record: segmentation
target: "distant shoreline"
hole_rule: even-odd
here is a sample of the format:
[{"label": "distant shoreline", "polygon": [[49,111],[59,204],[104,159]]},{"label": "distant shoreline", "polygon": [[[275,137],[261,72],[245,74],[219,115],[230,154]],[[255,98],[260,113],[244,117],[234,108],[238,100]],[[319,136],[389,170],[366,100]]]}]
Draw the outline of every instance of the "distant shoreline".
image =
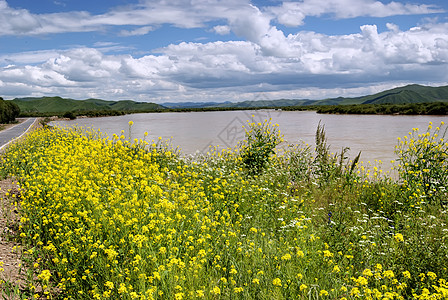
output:
[{"label": "distant shoreline", "polygon": [[264,107],[219,107],[195,108],[169,108],[161,110],[125,111],[89,111],[71,112],[72,118],[65,117],[68,112],[54,113],[22,113],[21,117],[33,117],[50,118],[50,121],[65,120],[80,118],[115,116],[126,115],[140,113],[158,113],[181,112],[200,112],[235,111],[260,110],[298,111],[315,111],[319,114],[350,114],[373,115],[448,115],[448,103],[442,102],[431,102],[427,103],[386,104],[370,104],[338,105],[289,106],[281,107],[272,106]]}]

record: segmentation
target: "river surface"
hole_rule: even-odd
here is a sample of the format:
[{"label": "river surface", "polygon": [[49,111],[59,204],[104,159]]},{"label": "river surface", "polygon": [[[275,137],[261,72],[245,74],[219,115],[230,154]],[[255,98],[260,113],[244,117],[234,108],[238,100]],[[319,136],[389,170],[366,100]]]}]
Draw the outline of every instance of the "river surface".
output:
[{"label": "river surface", "polygon": [[131,132],[131,138],[143,138],[146,131],[150,134],[146,137],[147,142],[157,138],[170,139],[173,146],[179,146],[184,154],[193,154],[198,151],[206,153],[210,146],[232,147],[244,138],[244,130],[242,126],[246,124],[248,119],[258,122],[271,118],[273,123],[277,123],[284,138],[288,144],[294,144],[302,141],[314,146],[315,133],[319,122],[324,125],[328,142],[333,152],[340,152],[343,147],[350,147],[348,157],[353,158],[362,150],[361,159],[366,166],[369,162],[382,161],[385,167],[389,167],[391,160],[395,160],[394,148],[398,137],[403,137],[416,127],[425,132],[431,120],[436,127],[443,121],[448,124],[448,116],[352,115],[341,115],[319,114],[309,111],[289,111],[264,110],[260,111],[229,111],[209,112],[153,113],[136,114],[114,117],[82,118],[71,121],[55,121],[51,125],[71,126],[76,125],[98,129],[110,136],[114,134],[121,135],[129,136],[129,121],[133,121]]}]

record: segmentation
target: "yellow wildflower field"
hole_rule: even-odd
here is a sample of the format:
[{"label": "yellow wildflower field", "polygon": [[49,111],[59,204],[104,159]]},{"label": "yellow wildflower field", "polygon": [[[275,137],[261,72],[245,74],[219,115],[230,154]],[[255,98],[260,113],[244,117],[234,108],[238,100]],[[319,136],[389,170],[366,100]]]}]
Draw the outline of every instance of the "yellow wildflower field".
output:
[{"label": "yellow wildflower field", "polygon": [[[448,288],[443,271],[421,267],[408,270],[405,254],[412,238],[406,227],[398,228],[391,234],[385,233],[389,221],[377,210],[368,216],[353,211],[345,201],[351,197],[373,201],[366,193],[376,185],[359,172],[351,178],[325,187],[322,183],[291,181],[291,153],[277,153],[263,160],[263,174],[257,166],[257,174],[248,174],[244,162],[248,155],[242,157],[237,150],[228,150],[193,160],[186,159],[171,150],[142,140],[128,141],[123,136],[105,137],[100,132],[76,128],[53,128],[35,131],[19,143],[12,145],[1,159],[5,175],[14,176],[20,182],[20,238],[26,250],[27,267],[37,275],[30,281],[28,295],[32,297],[74,299],[306,299],[312,297],[334,299],[352,298],[375,299],[404,299],[410,297],[422,299],[448,299]],[[346,212],[347,223],[340,222],[343,208]],[[387,194],[390,190],[375,187],[375,192]]]}]

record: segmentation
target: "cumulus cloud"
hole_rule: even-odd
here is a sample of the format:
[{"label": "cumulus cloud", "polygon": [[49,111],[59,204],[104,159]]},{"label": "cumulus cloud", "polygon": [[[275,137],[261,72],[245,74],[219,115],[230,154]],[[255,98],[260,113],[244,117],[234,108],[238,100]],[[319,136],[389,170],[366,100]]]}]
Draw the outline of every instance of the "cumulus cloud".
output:
[{"label": "cumulus cloud", "polygon": [[438,8],[426,5],[393,2],[385,3],[373,0],[319,0],[287,1],[276,7],[256,7],[247,0],[204,0],[142,1],[137,5],[129,5],[98,15],[82,12],[47,14],[33,14],[26,10],[10,8],[5,0],[0,0],[0,35],[34,35],[66,32],[102,30],[111,26],[127,26],[117,33],[123,36],[144,35],[164,24],[185,28],[202,27],[217,34],[235,33],[242,41],[199,43],[186,42],[168,45],[140,57],[110,53],[126,48],[115,43],[97,43],[92,47],[79,47],[74,49],[34,51],[0,55],[0,85],[5,95],[57,95],[82,98],[97,97],[108,99],[133,99],[145,101],[218,100],[237,99],[263,90],[288,99],[308,94],[300,91],[301,87],[313,92],[306,98],[314,97],[319,89],[339,91],[342,84],[351,91],[359,91],[364,85],[383,86],[385,82],[418,82],[422,81],[447,82],[446,68],[448,63],[448,23],[427,22],[404,32],[395,24],[387,23],[388,31],[379,33],[376,24],[364,24],[356,33],[344,35],[327,35],[309,31],[286,35],[273,21],[289,26],[301,26],[307,16],[331,15],[335,18],[351,18],[361,16],[383,17],[393,15],[417,14],[439,12]]},{"label": "cumulus cloud", "polygon": [[[135,57],[128,55],[110,55],[93,48],[80,48],[62,51],[55,50],[44,52],[26,52],[9,58],[13,63],[0,68],[0,79],[3,91],[27,92],[33,90],[43,94],[79,96],[93,95],[107,99],[133,99],[146,101],[213,100],[224,100],[237,93],[245,94],[272,88],[272,95],[282,95],[290,98],[301,93],[293,92],[301,88],[311,89],[315,88],[336,89],[342,84],[353,91],[367,84],[377,86],[387,82],[422,82],[420,81],[447,82],[446,68],[448,63],[448,23],[426,27],[418,27],[405,31],[397,31],[392,25],[390,31],[379,33],[375,25],[362,25],[358,33],[340,36],[325,35],[312,32],[302,32],[279,39],[292,55],[267,55],[256,32],[242,33],[259,42],[241,41],[172,44],[157,50],[158,54]],[[32,67],[28,62],[35,62]]]},{"label": "cumulus cloud", "polygon": [[271,23],[275,19],[281,24],[289,26],[298,26],[302,25],[306,16],[319,16],[327,13],[337,18],[352,18],[362,16],[384,17],[394,15],[419,14],[428,14],[442,11],[436,7],[420,4],[405,4],[393,1],[387,4],[373,0],[317,0],[285,1],[280,6],[270,7],[257,7],[248,0],[177,0],[173,1],[153,0],[142,1],[137,5],[129,5],[114,9],[104,14],[92,15],[87,12],[78,12],[43,14],[33,14],[23,9],[10,8],[5,0],[0,0],[0,23],[7,25],[0,28],[0,35],[32,35],[71,32],[77,32],[101,30],[113,26],[139,26],[132,30],[124,29],[118,32],[120,36],[146,35],[163,23],[183,28],[207,27],[209,22],[224,21],[228,24],[211,27],[214,32],[221,35],[233,32],[238,36],[248,41],[258,44],[265,55],[288,57],[295,57],[300,56],[299,47],[292,47],[284,33]]}]

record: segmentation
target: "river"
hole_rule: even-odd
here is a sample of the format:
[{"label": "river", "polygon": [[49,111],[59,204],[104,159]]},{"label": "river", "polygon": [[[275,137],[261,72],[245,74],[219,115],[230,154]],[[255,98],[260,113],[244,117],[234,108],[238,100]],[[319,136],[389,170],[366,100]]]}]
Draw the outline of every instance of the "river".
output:
[{"label": "river", "polygon": [[369,161],[372,165],[377,161],[383,161],[385,167],[389,167],[390,161],[396,159],[394,149],[398,137],[403,137],[416,127],[425,132],[430,121],[437,127],[441,121],[448,123],[448,116],[417,116],[387,115],[340,115],[320,114],[310,111],[295,111],[261,110],[258,111],[238,111],[163,113],[145,113],[111,117],[89,118],[80,118],[70,121],[56,121],[51,125],[71,126],[76,125],[98,129],[112,137],[114,133],[120,135],[123,129],[126,138],[129,134],[129,121],[133,121],[131,132],[131,138],[143,138],[145,131],[149,133],[145,140],[159,139],[171,139],[172,146],[179,146],[184,154],[192,154],[196,152],[207,152],[210,146],[232,147],[245,137],[243,127],[249,119],[259,122],[271,118],[273,123],[277,123],[288,145],[303,141],[313,146],[317,126],[319,122],[324,125],[327,138],[332,151],[339,152],[344,147],[350,147],[348,156],[353,158],[362,150],[361,159],[366,166]]}]

